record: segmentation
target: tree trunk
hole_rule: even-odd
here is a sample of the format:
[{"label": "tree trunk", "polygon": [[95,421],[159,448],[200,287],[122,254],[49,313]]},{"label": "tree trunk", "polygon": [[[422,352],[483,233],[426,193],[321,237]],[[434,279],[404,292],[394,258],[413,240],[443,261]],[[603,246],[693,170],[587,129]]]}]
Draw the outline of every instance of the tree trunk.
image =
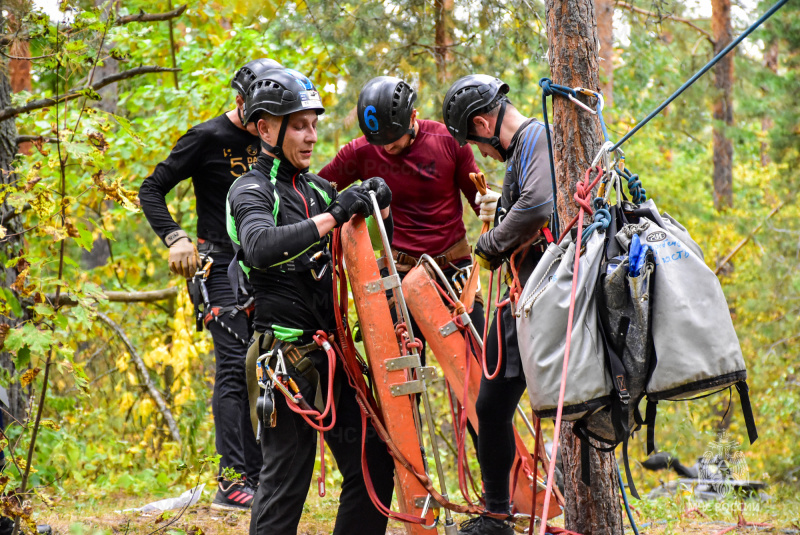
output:
[{"label": "tree trunk", "polygon": [[[8,62],[8,76],[12,92],[15,93],[22,91],[31,91],[31,61],[26,59],[10,59]],[[29,58],[29,43],[25,40],[20,40],[13,43],[10,48],[10,55],[16,58]],[[28,141],[19,144],[18,151],[24,154],[30,154],[32,147],[32,143]],[[15,16],[10,14],[8,18],[10,31],[17,31],[18,24]]]},{"label": "tree trunk", "polygon": [[[0,241],[0,287],[9,288],[16,280],[18,273],[16,266],[4,267],[6,260],[18,257],[22,246],[22,242],[20,232],[22,228],[18,218],[5,216],[12,213],[12,209],[4,199],[0,208],[0,213],[2,213],[7,236]],[[14,118],[0,122],[0,183],[7,185],[15,181],[12,164],[17,150],[16,140],[17,134]],[[25,417],[28,396],[17,381],[12,381],[8,389],[9,405],[9,411],[14,418],[23,421]],[[11,101],[11,87],[6,74],[6,65],[0,63],[0,109],[9,106]],[[15,355],[3,350],[0,354],[0,365],[12,375],[15,370]],[[0,324],[5,324],[13,329],[21,320],[16,318],[0,316]],[[0,14],[0,28],[2,25],[2,14]]]},{"label": "tree trunk", "polygon": [[[769,147],[766,140],[766,136],[773,126],[774,122],[770,114],[766,114],[762,119],[762,132],[765,137],[760,146],[760,158],[762,167],[767,166],[771,161],[769,154]],[[777,74],[779,46],[777,40],[767,47],[764,57],[764,64],[773,74]]]},{"label": "tree trunk", "polygon": [[440,83],[447,81],[447,65],[451,58],[450,47],[452,44],[452,39],[448,26],[448,20],[454,6],[454,0],[434,0],[435,10],[435,54],[437,69],[437,76]]},{"label": "tree trunk", "polygon": [[[623,534],[622,513],[618,496],[619,490],[616,461],[613,453],[602,453],[591,449],[591,488],[585,487],[580,478],[580,443],[572,432],[572,424],[564,422],[561,429],[562,464],[564,468],[565,502],[565,528],[587,535]],[[594,89],[599,88],[598,69],[597,30],[593,0],[546,0],[550,69],[555,83],[572,87],[579,86]],[[565,99],[557,97],[553,99],[554,119],[554,153],[558,200],[559,219],[565,224],[576,214],[577,207],[573,200],[576,184],[582,177],[602,145],[602,134],[597,117],[581,110]]]},{"label": "tree trunk", "polygon": [[[733,148],[731,140],[726,136],[726,128],[733,125],[733,105],[732,92],[734,71],[733,54],[728,54],[718,62],[715,68],[715,87],[717,91],[713,108],[714,125],[713,130],[713,149],[714,171],[713,181],[714,191],[714,202],[716,210],[722,210],[733,205],[733,180],[732,176]],[[715,55],[725,48],[732,40],[731,17],[731,0],[712,0],[712,30],[715,42]]]},{"label": "tree trunk", "polygon": [[606,107],[610,109],[613,105],[614,65],[613,21],[614,11],[614,0],[595,0],[595,8],[597,16],[598,33],[600,42],[600,55],[601,87]]}]

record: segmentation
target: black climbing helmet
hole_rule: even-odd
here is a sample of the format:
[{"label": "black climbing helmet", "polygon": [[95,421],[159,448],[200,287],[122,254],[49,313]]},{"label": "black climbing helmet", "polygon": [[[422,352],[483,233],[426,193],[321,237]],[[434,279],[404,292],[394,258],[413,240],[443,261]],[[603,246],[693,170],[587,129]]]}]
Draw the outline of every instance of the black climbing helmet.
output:
[{"label": "black climbing helmet", "polygon": [[[498,78],[487,75],[473,74],[461,78],[454,83],[447,92],[443,102],[442,110],[444,122],[448,130],[462,147],[469,140],[487,143],[494,147],[505,161],[506,152],[500,144],[499,135],[502,122],[508,100],[505,95],[509,92],[509,86]],[[492,138],[486,138],[469,134],[469,122],[476,113],[498,101],[501,107],[497,120],[494,134]]]},{"label": "black climbing helmet", "polygon": [[244,125],[253,120],[257,121],[261,113],[265,112],[275,116],[283,117],[276,145],[270,146],[262,140],[261,144],[268,151],[278,157],[282,157],[282,146],[288,122],[287,117],[292,113],[308,110],[314,110],[319,115],[325,112],[320,96],[313,84],[306,76],[292,69],[284,68],[267,70],[253,82],[249,86],[245,99],[244,114]]},{"label": "black climbing helmet", "polygon": [[246,64],[237,71],[230,83],[230,87],[234,89],[244,98],[251,83],[257,79],[260,75],[269,70],[283,67],[277,61],[266,58],[261,58],[251,61]]},{"label": "black climbing helmet", "polygon": [[284,68],[267,70],[253,82],[248,89],[245,99],[245,108],[244,115],[245,123],[249,122],[257,113],[266,112],[276,116],[285,116],[298,111],[315,110],[318,115],[325,112],[320,97],[313,84],[306,76],[292,69]]},{"label": "black climbing helmet", "polygon": [[407,133],[414,137],[415,131],[410,125],[416,93],[410,85],[395,77],[381,76],[372,79],[365,84],[359,95],[357,107],[357,112],[360,128],[369,143],[376,145],[385,145],[393,143]]}]

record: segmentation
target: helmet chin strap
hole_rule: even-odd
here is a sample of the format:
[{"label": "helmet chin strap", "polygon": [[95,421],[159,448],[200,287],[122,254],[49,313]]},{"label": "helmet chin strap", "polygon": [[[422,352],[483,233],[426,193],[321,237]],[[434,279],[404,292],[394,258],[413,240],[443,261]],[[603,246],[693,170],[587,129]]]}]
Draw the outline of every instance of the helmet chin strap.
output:
[{"label": "helmet chin strap", "polygon": [[239,119],[242,126],[242,127],[246,128],[245,122],[244,119],[240,106],[237,105],[236,109],[237,111],[237,115]]},{"label": "helmet chin strap", "polygon": [[507,157],[507,152],[505,148],[503,148],[499,138],[502,122],[505,114],[506,106],[508,101],[503,97],[500,104],[500,110],[497,118],[493,137],[489,138],[472,135],[468,135],[465,137],[469,140],[490,144],[499,154],[502,161],[506,161]]},{"label": "helmet chin strap", "polygon": [[416,134],[416,128],[415,130],[416,120],[409,128],[406,133],[406,134],[410,135],[410,137],[411,141],[415,140]]},{"label": "helmet chin strap", "polygon": [[262,138],[261,143],[262,148],[271,153],[285,163],[290,163],[283,153],[282,147],[288,122],[288,116],[284,116],[282,119],[277,141],[275,146],[268,144]]}]

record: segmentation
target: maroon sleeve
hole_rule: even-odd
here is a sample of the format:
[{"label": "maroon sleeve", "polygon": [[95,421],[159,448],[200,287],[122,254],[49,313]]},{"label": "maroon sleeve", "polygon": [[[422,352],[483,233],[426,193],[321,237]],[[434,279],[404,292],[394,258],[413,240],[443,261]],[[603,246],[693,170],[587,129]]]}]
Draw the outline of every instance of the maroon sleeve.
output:
[{"label": "maroon sleeve", "polygon": [[340,149],[332,161],[316,174],[321,177],[336,185],[336,188],[339,192],[356,181],[364,179],[359,168],[358,161],[356,157],[355,139]]},{"label": "maroon sleeve", "polygon": [[476,197],[477,189],[472,181],[469,177],[469,173],[477,173],[479,170],[475,161],[471,146],[467,145],[459,148],[456,143],[455,157],[456,159],[456,178],[459,189],[463,192],[476,215],[480,215],[480,206],[474,203]]}]

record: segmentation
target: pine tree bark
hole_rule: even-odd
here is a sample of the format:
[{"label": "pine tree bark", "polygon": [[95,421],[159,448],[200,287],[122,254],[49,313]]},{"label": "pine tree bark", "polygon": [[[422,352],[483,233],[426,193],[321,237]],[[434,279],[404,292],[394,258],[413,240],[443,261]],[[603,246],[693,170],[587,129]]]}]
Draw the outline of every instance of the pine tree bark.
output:
[{"label": "pine tree bark", "polygon": [[[713,108],[714,125],[713,130],[713,150],[714,172],[713,180],[714,194],[714,202],[716,210],[722,210],[733,206],[733,179],[732,175],[733,149],[732,141],[726,135],[727,127],[733,126],[733,97],[732,93],[734,72],[733,54],[728,54],[718,62],[715,68],[715,87],[717,91]],[[715,55],[721,51],[732,41],[731,14],[731,0],[712,0],[712,31],[715,42]]]},{"label": "pine tree bark", "polygon": [[613,107],[614,65],[613,21],[614,11],[614,0],[595,0],[595,7],[600,45],[600,54],[601,88],[606,108]]},{"label": "pine tree bark", "polygon": [[434,0],[435,12],[435,59],[437,67],[437,74],[438,80],[441,84],[447,80],[447,65],[451,58],[450,47],[452,44],[452,38],[448,26],[448,21],[454,6],[454,0]]},{"label": "pine tree bark", "polygon": [[[18,273],[16,266],[4,267],[5,261],[18,256],[23,245],[19,232],[23,229],[17,217],[11,216],[13,210],[4,199],[0,207],[0,211],[7,236],[0,241],[0,287],[9,288],[16,280]],[[12,118],[0,122],[0,183],[7,185],[15,181],[13,170],[13,160],[17,150],[16,138],[17,132],[14,119]],[[23,422],[25,418],[28,395],[18,382],[14,381],[10,385],[7,392],[9,400],[9,411],[12,417]],[[6,65],[0,63],[0,109],[10,106],[12,90],[7,74]],[[14,355],[6,351],[0,351],[0,365],[12,375],[15,370],[15,362]],[[0,316],[0,323],[12,328],[26,318],[17,318]]]},{"label": "pine tree bark", "polygon": [[[572,432],[572,424],[564,422],[561,429],[561,446],[565,493],[565,528],[587,535],[623,534],[623,529],[616,461],[613,453],[600,453],[592,448],[590,456],[591,489],[581,482],[580,443]],[[598,69],[597,28],[593,0],[546,0],[547,31],[549,46],[548,54],[552,78],[555,83],[572,87],[579,86],[595,89],[599,87]],[[563,222],[569,221],[578,211],[573,198],[576,184],[582,177],[601,147],[603,138],[598,119],[575,106],[567,100],[556,97],[553,101],[553,135],[559,218]]]}]

